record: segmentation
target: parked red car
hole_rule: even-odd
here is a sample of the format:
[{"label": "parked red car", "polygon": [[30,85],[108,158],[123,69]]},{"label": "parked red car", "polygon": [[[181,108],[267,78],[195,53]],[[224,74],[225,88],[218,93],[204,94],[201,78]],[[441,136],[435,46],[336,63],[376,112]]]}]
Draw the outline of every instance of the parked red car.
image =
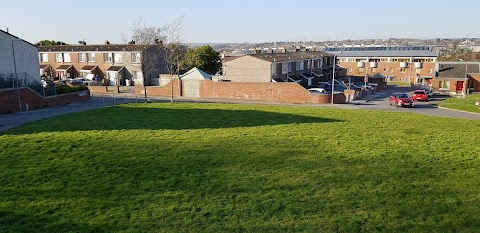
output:
[{"label": "parked red car", "polygon": [[416,90],[412,96],[412,99],[415,101],[423,101],[427,102],[429,101],[428,94],[425,90]]},{"label": "parked red car", "polygon": [[397,107],[405,106],[414,107],[414,104],[413,99],[408,96],[408,94],[404,93],[394,93],[390,96],[389,100],[389,104],[391,105],[395,105]]}]

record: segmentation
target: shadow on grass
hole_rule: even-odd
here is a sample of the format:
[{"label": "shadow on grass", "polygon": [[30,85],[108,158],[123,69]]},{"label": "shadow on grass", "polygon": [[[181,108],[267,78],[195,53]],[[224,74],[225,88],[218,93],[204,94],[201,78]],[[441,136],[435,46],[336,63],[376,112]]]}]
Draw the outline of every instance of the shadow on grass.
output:
[{"label": "shadow on grass", "polygon": [[127,106],[117,106],[72,114],[47,119],[12,130],[4,133],[12,135],[46,132],[80,131],[99,130],[136,130],[140,129],[151,130],[167,130],[212,129],[265,126],[289,124],[312,123],[341,122],[340,120],[319,117],[253,110],[204,109],[188,108],[155,108],[133,106],[125,105]]}]

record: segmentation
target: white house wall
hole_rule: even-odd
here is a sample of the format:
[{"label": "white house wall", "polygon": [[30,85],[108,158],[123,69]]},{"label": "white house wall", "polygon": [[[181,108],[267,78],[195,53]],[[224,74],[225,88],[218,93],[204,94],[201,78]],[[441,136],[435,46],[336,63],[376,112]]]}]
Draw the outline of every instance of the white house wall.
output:
[{"label": "white house wall", "polygon": [[13,60],[12,41],[13,41],[15,56],[16,67],[17,73],[21,73],[25,72],[35,79],[40,80],[39,66],[38,55],[38,48],[28,43],[2,31],[0,31],[0,74],[4,74],[15,73],[14,58]]}]

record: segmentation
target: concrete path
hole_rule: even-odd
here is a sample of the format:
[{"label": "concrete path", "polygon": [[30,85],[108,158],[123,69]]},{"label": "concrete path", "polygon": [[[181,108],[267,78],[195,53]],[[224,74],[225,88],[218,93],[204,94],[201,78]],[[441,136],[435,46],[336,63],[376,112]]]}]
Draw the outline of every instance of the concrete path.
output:
[{"label": "concrete path", "polygon": [[[400,89],[389,89],[366,97],[348,104],[334,105],[326,104],[322,105],[316,104],[303,104],[276,102],[254,101],[233,100],[223,99],[203,99],[175,98],[175,102],[217,103],[230,103],[245,104],[268,105],[294,106],[313,107],[331,107],[345,109],[358,109],[403,112],[413,112],[426,115],[480,120],[480,114],[470,113],[437,108],[433,105],[440,100],[434,100],[429,103],[424,103],[416,102],[416,108],[396,108],[388,105],[388,98],[392,92],[412,91],[401,87]],[[0,132],[17,127],[21,125],[47,118],[56,116],[66,114],[100,108],[113,105],[127,103],[144,102],[143,96],[136,96],[133,94],[119,94],[114,97],[111,95],[94,94],[92,101],[45,108],[11,114],[0,115]],[[149,101],[154,102],[170,102],[170,97],[149,97]]]}]

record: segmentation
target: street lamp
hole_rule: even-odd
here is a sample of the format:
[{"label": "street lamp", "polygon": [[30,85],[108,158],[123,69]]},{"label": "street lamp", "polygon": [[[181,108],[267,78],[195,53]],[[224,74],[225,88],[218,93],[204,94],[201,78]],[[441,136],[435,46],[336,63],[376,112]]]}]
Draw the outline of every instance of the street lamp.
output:
[{"label": "street lamp", "polygon": [[331,102],[332,106],[334,103],[334,86],[335,78],[336,62],[337,54],[334,55],[333,64],[333,69],[332,84]]},{"label": "street lamp", "polygon": [[19,105],[19,111],[22,112],[22,106],[20,92],[18,79],[16,63],[15,51],[14,46],[14,42],[17,41],[23,41],[20,39],[13,39],[11,43],[12,47],[13,59],[14,64],[15,80],[17,84],[17,93]]}]

